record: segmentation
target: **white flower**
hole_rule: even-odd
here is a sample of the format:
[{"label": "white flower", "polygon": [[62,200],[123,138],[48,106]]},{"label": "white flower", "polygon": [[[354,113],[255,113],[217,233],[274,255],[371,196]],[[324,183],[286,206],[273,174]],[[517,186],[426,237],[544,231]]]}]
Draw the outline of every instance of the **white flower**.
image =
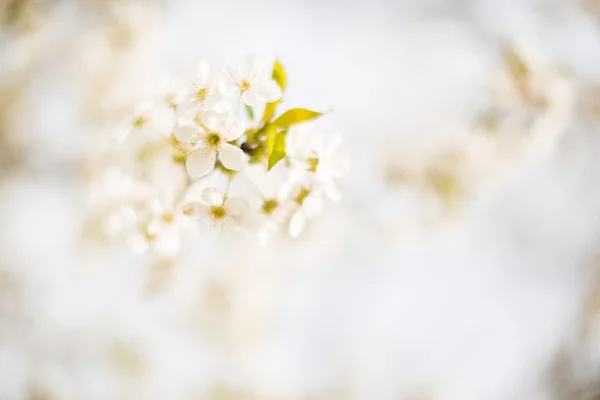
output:
[{"label": "white flower", "polygon": [[293,212],[289,220],[288,231],[291,237],[295,238],[304,230],[307,220],[313,218],[321,212],[322,208],[322,198],[319,190],[310,186],[301,186],[293,198],[296,208]]},{"label": "white flower", "polygon": [[152,248],[158,255],[169,257],[173,257],[178,254],[181,246],[181,241],[182,231],[188,221],[183,214],[180,206],[167,196],[160,196],[153,201],[150,205],[149,212],[149,219],[142,232],[143,238],[148,248]]},{"label": "white flower", "polygon": [[239,229],[245,224],[249,208],[247,201],[240,198],[230,198],[224,197],[215,189],[210,187],[205,189],[202,194],[202,202],[189,203],[182,208],[185,215],[203,218],[207,217],[210,224],[215,227]]},{"label": "white flower", "polygon": [[290,154],[294,165],[294,169],[291,173],[294,179],[301,180],[305,180],[309,174],[314,173],[314,179],[319,186],[332,201],[338,201],[341,197],[335,181],[346,173],[348,169],[348,161],[345,157],[340,157],[336,152],[342,141],[341,135],[337,134],[328,139],[323,135],[313,135],[309,132],[296,129],[290,132],[290,144],[288,153]]},{"label": "white flower", "polygon": [[210,76],[210,66],[204,61],[199,61],[197,68],[197,79],[192,83],[191,102],[197,107],[209,108],[210,107],[215,108],[215,112],[224,113],[229,111],[229,106],[223,99],[218,89],[218,82]]},{"label": "white flower", "polygon": [[[287,168],[284,163],[279,163],[268,172],[263,165],[253,165],[246,168],[244,172],[245,177],[250,181],[260,196],[263,200],[263,212],[264,210],[264,203],[268,202],[281,204],[290,194],[292,187],[292,183],[289,178],[289,174]],[[274,210],[274,207],[267,207],[267,209]],[[265,213],[270,214],[270,212]]]},{"label": "white flower", "polygon": [[238,147],[227,142],[237,140],[244,132],[244,126],[243,121],[232,118],[212,118],[205,124],[201,123],[202,127],[195,123],[184,120],[180,121],[174,132],[176,138],[181,142],[186,143],[190,143],[194,146],[191,152],[187,157],[186,162],[186,168],[191,178],[195,179],[206,175],[213,171],[216,161],[217,155],[225,167],[231,170],[238,171],[243,168],[245,160],[245,156],[242,150]]},{"label": "white flower", "polygon": [[183,102],[178,109],[178,116],[190,120],[200,119],[198,120],[205,120],[220,114],[231,114],[231,107],[218,90],[218,82],[210,76],[210,68],[207,62],[201,60],[197,66],[197,75],[187,96],[187,101]]},{"label": "white flower", "polygon": [[175,121],[175,115],[172,109],[164,101],[146,101],[141,103],[139,107],[134,114],[130,123],[131,128],[128,134],[127,139],[139,144],[147,143],[168,137],[172,131]]},{"label": "white flower", "polygon": [[227,69],[225,72],[227,80],[223,81],[221,87],[223,92],[227,94],[234,93],[240,96],[249,107],[257,107],[266,102],[274,102],[282,97],[282,91],[276,82],[272,79],[263,75],[262,71],[254,57],[248,56],[241,70],[231,69]]},{"label": "white flower", "polygon": [[287,169],[283,163],[278,163],[272,170],[268,172],[260,165],[255,165],[246,169],[245,174],[255,187],[259,193],[261,200],[257,235],[259,245],[265,246],[273,235],[278,232],[280,224],[284,221],[288,214],[290,203],[285,201],[289,196],[292,187],[289,178]]},{"label": "white flower", "polygon": [[160,95],[163,100],[169,107],[173,108],[179,106],[186,98],[187,94],[182,84],[180,79],[176,76],[172,75],[167,75],[162,78],[160,85],[159,91]]}]

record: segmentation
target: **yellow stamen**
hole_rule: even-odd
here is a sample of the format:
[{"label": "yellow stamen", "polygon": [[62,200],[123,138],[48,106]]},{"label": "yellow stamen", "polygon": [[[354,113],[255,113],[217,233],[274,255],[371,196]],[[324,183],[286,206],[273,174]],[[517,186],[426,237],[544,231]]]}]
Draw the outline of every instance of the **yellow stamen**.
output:
[{"label": "yellow stamen", "polygon": [[174,221],[175,217],[173,213],[166,213],[162,215],[162,219],[164,223],[170,224]]},{"label": "yellow stamen", "polygon": [[209,216],[212,220],[214,225],[216,226],[218,222],[227,218],[228,217],[228,213],[224,206],[220,205],[216,206],[211,206],[209,209],[208,214]]},{"label": "yellow stamen", "polygon": [[278,201],[274,199],[268,199],[263,201],[262,210],[265,214],[269,215],[273,213],[273,212],[279,205]]},{"label": "yellow stamen", "polygon": [[295,197],[294,201],[300,206],[302,205],[304,201],[308,196],[311,192],[311,188],[302,187],[300,190],[300,191],[296,197]]},{"label": "yellow stamen", "polygon": [[144,126],[148,121],[149,120],[145,117],[141,115],[134,119],[133,123],[134,127],[138,127],[137,128]]},{"label": "yellow stamen", "polygon": [[317,168],[319,163],[319,159],[315,157],[316,158],[309,158],[308,157],[307,162],[309,165],[308,171],[315,172]]},{"label": "yellow stamen", "polygon": [[212,132],[208,134],[204,140],[205,144],[212,149],[218,149],[219,147],[222,143],[222,137],[219,133],[213,132]]},{"label": "yellow stamen", "polygon": [[244,80],[239,83],[240,90],[242,93],[250,89],[251,86],[249,81],[245,80]]},{"label": "yellow stamen", "polygon": [[208,89],[206,88],[202,88],[196,91],[196,99],[203,103],[206,99],[208,94]]}]

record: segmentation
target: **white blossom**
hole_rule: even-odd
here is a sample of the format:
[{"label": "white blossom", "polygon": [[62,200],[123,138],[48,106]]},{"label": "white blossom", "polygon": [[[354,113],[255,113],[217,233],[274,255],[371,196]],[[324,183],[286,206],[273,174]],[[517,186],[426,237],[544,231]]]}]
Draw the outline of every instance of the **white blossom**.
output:
[{"label": "white blossom", "polygon": [[307,185],[303,185],[293,194],[294,210],[293,210],[289,220],[288,231],[291,237],[297,237],[304,229],[308,220],[313,218],[322,212],[322,195],[320,190],[314,187]]},{"label": "white blossom", "polygon": [[251,107],[258,107],[266,102],[273,102],[282,98],[282,92],[280,88],[274,80],[264,74],[257,61],[254,57],[250,56],[245,60],[244,67],[240,70],[236,69],[225,69],[226,79],[222,81],[221,87],[223,92],[227,94],[234,94],[242,98],[247,105]]},{"label": "white blossom", "polygon": [[194,122],[184,121],[180,121],[174,132],[177,139],[184,143],[191,143],[194,147],[187,157],[186,166],[189,175],[194,179],[202,177],[213,171],[217,157],[218,157],[225,167],[231,170],[238,171],[243,168],[245,157],[243,151],[238,147],[228,142],[238,139],[244,132],[244,126],[243,122],[237,119],[231,118],[221,119],[213,118],[200,126]]},{"label": "white blossom", "polygon": [[309,131],[302,131],[297,129],[290,132],[290,140],[291,144],[289,152],[295,168],[294,176],[302,179],[310,172],[314,173],[317,182],[320,187],[331,200],[336,201],[340,199],[340,193],[336,181],[347,173],[349,164],[346,158],[339,156],[337,151],[342,142],[342,137],[338,134],[327,137],[321,134],[314,135]]},{"label": "white blossom", "polygon": [[202,202],[195,202],[186,204],[183,208],[183,212],[187,215],[197,217],[203,219],[208,219],[210,225],[214,227],[238,229],[243,227],[249,208],[247,201],[241,198],[228,198],[220,194],[216,189],[209,187],[204,190],[202,196]]}]

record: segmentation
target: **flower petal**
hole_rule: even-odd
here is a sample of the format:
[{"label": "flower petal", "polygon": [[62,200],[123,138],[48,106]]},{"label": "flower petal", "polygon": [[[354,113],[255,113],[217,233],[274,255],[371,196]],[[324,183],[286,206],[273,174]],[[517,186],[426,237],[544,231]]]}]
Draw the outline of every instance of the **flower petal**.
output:
[{"label": "flower petal", "polygon": [[264,101],[257,93],[253,88],[250,89],[244,92],[242,96],[245,103],[249,106],[253,108],[256,108],[261,106]]},{"label": "flower petal", "polygon": [[206,147],[194,151],[189,154],[186,160],[186,168],[188,173],[192,179],[196,179],[204,176],[208,174],[213,171],[215,165],[216,157],[216,153],[212,150]]},{"label": "flower petal", "polygon": [[224,100],[219,100],[218,102],[217,100],[213,106],[214,113],[215,112],[219,114],[228,114],[228,115],[232,113],[231,107],[229,103],[230,102],[228,102]]},{"label": "flower petal", "polygon": [[184,205],[182,208],[182,212],[187,216],[199,217],[203,217],[207,215],[208,210],[205,204],[194,202],[193,203],[189,203]]},{"label": "flower petal", "polygon": [[272,236],[276,233],[278,228],[276,222],[269,220],[262,224],[258,230],[258,242],[260,246],[266,246]]},{"label": "flower petal", "polygon": [[303,208],[305,212],[307,218],[312,218],[319,214],[322,210],[322,200],[319,193],[309,195],[304,201],[303,204]]},{"label": "flower petal", "polygon": [[186,121],[180,121],[175,128],[173,132],[175,136],[180,142],[187,143],[193,143],[199,140],[199,135],[201,131],[200,127],[194,123]]},{"label": "flower petal", "polygon": [[243,216],[248,211],[249,205],[247,201],[241,198],[232,198],[227,201],[226,206],[230,214],[236,217]]},{"label": "flower petal", "polygon": [[340,200],[341,196],[341,194],[339,190],[336,185],[332,182],[329,183],[323,186],[323,189],[326,194],[332,201],[336,202]]},{"label": "flower petal", "polygon": [[220,132],[227,141],[235,140],[242,136],[245,130],[245,125],[243,120],[236,118],[230,118],[223,121],[222,125],[218,128],[218,132]]},{"label": "flower petal", "polygon": [[258,80],[258,79],[252,82],[252,88],[256,94],[258,96],[263,99],[267,102],[273,102],[280,99],[282,96],[282,92],[280,88],[277,83],[273,80]]},{"label": "flower petal", "polygon": [[190,123],[195,119],[198,114],[197,106],[194,100],[188,97],[185,101],[183,101],[178,105],[177,110],[177,114],[180,118],[178,119],[178,123],[174,129],[177,129],[179,125],[185,122]]},{"label": "flower petal", "polygon": [[236,69],[232,68],[225,68],[223,71],[224,75],[227,79],[233,83],[236,83],[241,80],[242,77],[240,72]]},{"label": "flower petal", "polygon": [[298,236],[304,229],[306,224],[306,217],[303,211],[299,208],[292,216],[289,222],[288,230],[291,237],[294,238]]},{"label": "flower petal", "polygon": [[255,55],[250,54],[246,56],[241,73],[241,78],[246,80],[250,80],[262,71],[260,59]]},{"label": "flower petal", "polygon": [[219,159],[227,169],[238,171],[242,170],[244,166],[245,162],[245,157],[243,151],[238,147],[232,145],[228,143],[226,143],[221,146],[219,153]]},{"label": "flower petal", "polygon": [[216,189],[211,187],[208,187],[203,190],[202,194],[202,198],[208,205],[213,206],[219,206],[223,204],[223,197]]},{"label": "flower petal", "polygon": [[237,85],[237,80],[236,78],[238,74],[234,71],[230,70],[225,70],[224,77],[218,78],[218,88],[220,93],[226,96],[232,95],[235,91],[240,89]]}]

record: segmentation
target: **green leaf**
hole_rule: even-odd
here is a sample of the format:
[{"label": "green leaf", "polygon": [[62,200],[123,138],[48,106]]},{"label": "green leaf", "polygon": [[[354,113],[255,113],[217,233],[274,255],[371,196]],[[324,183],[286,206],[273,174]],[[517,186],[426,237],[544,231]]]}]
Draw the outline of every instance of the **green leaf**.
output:
[{"label": "green leaf", "polygon": [[285,131],[276,132],[276,137],[273,146],[272,151],[269,152],[268,163],[268,169],[269,171],[281,160],[286,156],[286,140],[287,130],[283,130]]},{"label": "green leaf", "polygon": [[322,113],[301,108],[294,108],[285,112],[274,120],[272,124],[278,127],[287,128],[294,125],[312,120],[322,115]]},{"label": "green leaf", "polygon": [[274,149],[278,131],[277,130],[276,126],[270,124],[266,124],[262,130],[266,138],[267,146],[267,155],[270,156]]},{"label": "green leaf", "polygon": [[271,120],[275,113],[276,109],[276,107],[280,104],[281,100],[276,100],[278,101],[268,103],[266,104],[261,121],[264,124],[268,123]]},{"label": "green leaf", "polygon": [[273,68],[272,79],[276,81],[282,91],[285,90],[287,83],[287,79],[285,71],[283,67],[278,60],[276,60]]},{"label": "green leaf", "polygon": [[253,109],[249,105],[245,105],[245,108],[248,116],[250,120],[254,120],[254,113]]}]

